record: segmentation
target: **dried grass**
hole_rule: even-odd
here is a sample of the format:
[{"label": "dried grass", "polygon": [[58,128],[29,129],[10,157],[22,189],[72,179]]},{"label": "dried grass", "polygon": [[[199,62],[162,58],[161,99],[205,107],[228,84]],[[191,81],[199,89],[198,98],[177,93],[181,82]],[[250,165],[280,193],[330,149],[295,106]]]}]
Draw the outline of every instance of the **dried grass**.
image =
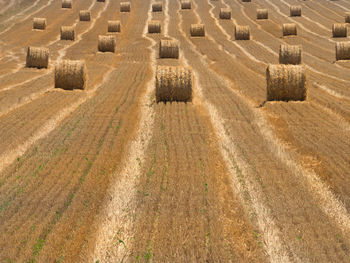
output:
[{"label": "dried grass", "polygon": [[75,39],[75,30],[74,26],[62,26],[60,30],[61,36],[60,34],[60,39],[63,40],[69,40],[74,41]]},{"label": "dried grass", "polygon": [[173,58],[178,59],[179,57],[179,44],[177,40],[160,40],[159,51],[159,57],[162,58]]},{"label": "dried grass", "polygon": [[336,60],[350,60],[350,42],[337,42],[336,45]]},{"label": "dried grass", "polygon": [[116,33],[121,32],[121,24],[119,20],[109,20],[108,23],[108,32],[111,33]]},{"label": "dried grass", "polygon": [[116,44],[116,40],[115,36],[111,35],[103,36],[105,35],[99,35],[98,38],[98,51],[103,52],[110,52],[114,53],[115,52]]},{"label": "dried grass", "polygon": [[280,45],[279,54],[279,63],[282,64],[291,64],[296,65],[301,64],[302,56],[302,49],[300,45],[290,45],[282,44]]},{"label": "dried grass", "polygon": [[334,38],[339,37],[347,37],[347,24],[345,23],[334,23],[332,27],[332,34]]},{"label": "dried grass", "polygon": [[162,12],[162,2],[156,2],[152,4],[152,12]]},{"label": "dried grass", "polygon": [[71,9],[72,7],[72,0],[62,0],[62,8],[66,8]]},{"label": "dried grass", "polygon": [[345,23],[350,23],[350,12],[345,12]]},{"label": "dried grass", "polygon": [[251,0],[242,0],[242,2],[251,2]]},{"label": "dried grass", "polygon": [[79,13],[79,17],[80,21],[91,21],[91,12],[87,10],[81,10]]},{"label": "dried grass", "polygon": [[250,40],[250,27],[248,26],[243,26],[237,25],[235,28],[235,39],[238,40]]},{"label": "dried grass", "polygon": [[156,98],[157,102],[165,101],[164,102],[171,101],[169,102],[176,101],[187,102],[192,100],[192,70],[187,68],[181,67],[158,66],[156,73]]},{"label": "dried grass", "polygon": [[222,19],[231,19],[231,9],[229,8],[222,8],[220,9],[219,18]]},{"label": "dried grass", "polygon": [[269,65],[266,70],[267,92],[267,101],[302,101],[306,100],[307,96],[306,77],[305,70],[304,66],[300,65]]},{"label": "dried grass", "polygon": [[67,90],[80,89],[84,90],[86,86],[87,75],[87,71],[85,61],[77,60],[79,61],[69,60],[63,60],[55,66],[55,88],[59,88]]},{"label": "dried grass", "polygon": [[156,20],[151,20],[150,22],[149,20],[148,27],[148,33],[161,33],[161,25],[160,21]]},{"label": "dried grass", "polygon": [[120,12],[130,12],[131,8],[131,3],[129,2],[121,2],[120,5]]},{"label": "dried grass", "polygon": [[283,36],[297,35],[297,27],[295,23],[286,23],[282,25],[282,28]]},{"label": "dried grass", "polygon": [[189,0],[181,0],[181,9],[191,9],[191,1]]},{"label": "dried grass", "polygon": [[26,63],[26,67],[44,68],[48,68],[49,56],[49,50],[48,48],[36,47],[28,47],[27,52]]},{"label": "dried grass", "polygon": [[301,12],[302,10],[301,6],[297,6],[293,5],[294,6],[290,6],[290,16],[293,17],[297,16],[301,16]]},{"label": "dried grass", "polygon": [[263,19],[268,19],[268,9],[257,9],[257,18],[258,20]]},{"label": "dried grass", "polygon": [[205,35],[205,28],[204,24],[191,24],[190,29],[190,33],[192,37],[204,37]]},{"label": "dried grass", "polygon": [[46,28],[47,23],[46,18],[34,18],[33,21],[33,29],[41,30],[45,30]]}]

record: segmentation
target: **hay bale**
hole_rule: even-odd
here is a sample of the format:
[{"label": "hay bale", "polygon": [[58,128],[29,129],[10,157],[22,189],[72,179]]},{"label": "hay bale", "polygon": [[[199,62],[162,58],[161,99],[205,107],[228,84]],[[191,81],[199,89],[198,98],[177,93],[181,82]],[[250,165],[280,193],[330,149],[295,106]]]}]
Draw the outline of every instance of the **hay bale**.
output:
[{"label": "hay bale", "polygon": [[345,23],[350,23],[350,12],[346,12],[345,15]]},{"label": "hay bale", "polygon": [[204,37],[205,35],[205,28],[204,24],[191,24],[190,29],[190,33],[192,37]]},{"label": "hay bale", "polygon": [[241,26],[237,25],[235,28],[235,39],[238,40],[250,40],[250,27],[248,26]]},{"label": "hay bale", "polygon": [[120,5],[120,12],[130,12],[131,8],[131,6],[130,2],[121,2]]},{"label": "hay bale", "polygon": [[292,17],[297,16],[301,16],[301,10],[302,10],[301,6],[297,6],[293,5],[294,6],[290,6],[290,16]]},{"label": "hay bale", "polygon": [[302,56],[302,50],[300,45],[290,45],[282,44],[280,45],[279,54],[279,63],[282,64],[292,64],[296,65],[301,64]]},{"label": "hay bale", "polygon": [[286,23],[282,25],[283,36],[296,35],[297,35],[297,28],[295,23]]},{"label": "hay bale", "polygon": [[350,42],[337,42],[336,45],[336,60],[350,60]]},{"label": "hay bale", "polygon": [[173,58],[178,59],[179,57],[179,44],[177,40],[160,40],[159,51],[159,57],[162,58]]},{"label": "hay bale", "polygon": [[67,90],[80,89],[84,90],[86,86],[86,81],[87,77],[85,61],[77,60],[79,61],[69,60],[63,60],[55,66],[55,88],[59,88]]},{"label": "hay bale", "polygon": [[72,0],[62,0],[62,8],[64,8],[71,9],[72,7]]},{"label": "hay bale", "polygon": [[110,52],[114,53],[115,52],[116,44],[116,40],[115,36],[111,35],[103,36],[105,35],[99,35],[98,38],[98,51],[103,52]]},{"label": "hay bale", "polygon": [[160,21],[156,20],[151,20],[150,22],[149,20],[148,27],[148,33],[161,33],[161,25]]},{"label": "hay bale", "polygon": [[91,12],[87,10],[81,10],[79,13],[79,17],[80,21],[91,21]]},{"label": "hay bale", "polygon": [[48,68],[49,56],[49,50],[48,48],[36,47],[28,47],[27,52],[26,63],[26,67],[44,68]]},{"label": "hay bale", "polygon": [[257,9],[257,18],[258,20],[263,19],[268,19],[268,9]]},{"label": "hay bale", "polygon": [[222,19],[231,19],[231,9],[229,8],[222,8],[220,9],[219,18]]},{"label": "hay bale", "polygon": [[306,100],[307,96],[306,77],[305,70],[304,66],[300,65],[269,65],[266,70],[267,90],[267,101],[302,101]]},{"label": "hay bale", "polygon": [[152,4],[152,12],[162,12],[162,2],[156,2]]},{"label": "hay bale", "polygon": [[191,9],[191,1],[189,0],[181,0],[181,9]]},{"label": "hay bale", "polygon": [[347,37],[347,25],[344,23],[335,23],[334,25],[333,23],[332,30],[332,34],[334,38],[339,37]]},{"label": "hay bale", "polygon": [[61,31],[61,34],[60,39],[63,40],[69,40],[74,41],[75,39],[75,30],[74,26],[61,26],[60,33]]},{"label": "hay bale", "polygon": [[156,101],[158,102],[165,101],[163,102],[171,101],[169,102],[176,101],[187,102],[192,100],[192,72],[189,68],[180,67],[158,66],[156,72]]},{"label": "hay bale", "polygon": [[33,21],[33,29],[41,30],[45,30],[46,29],[47,21],[46,23],[46,18],[34,18]]},{"label": "hay bale", "polygon": [[109,20],[108,23],[108,32],[113,33],[121,32],[121,24],[119,20]]}]

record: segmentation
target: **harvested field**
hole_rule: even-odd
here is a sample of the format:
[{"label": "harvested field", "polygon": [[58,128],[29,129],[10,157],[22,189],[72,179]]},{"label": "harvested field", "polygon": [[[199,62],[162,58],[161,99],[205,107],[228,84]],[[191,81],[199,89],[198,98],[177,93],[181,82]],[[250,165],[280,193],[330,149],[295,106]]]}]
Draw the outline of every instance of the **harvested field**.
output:
[{"label": "harvested field", "polygon": [[350,46],[347,36],[350,5],[347,1],[243,0],[161,0],[114,1],[110,0],[13,0],[0,2],[0,237],[0,262],[260,262],[348,262],[350,257]]}]

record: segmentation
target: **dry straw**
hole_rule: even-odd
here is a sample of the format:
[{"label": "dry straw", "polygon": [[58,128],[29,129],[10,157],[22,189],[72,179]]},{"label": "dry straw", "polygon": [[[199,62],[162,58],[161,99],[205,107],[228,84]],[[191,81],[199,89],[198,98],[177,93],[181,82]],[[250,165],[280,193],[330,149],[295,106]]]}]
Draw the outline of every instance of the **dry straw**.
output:
[{"label": "dry straw", "polygon": [[75,30],[74,26],[62,26],[60,30],[61,34],[60,39],[63,40],[69,40],[74,41],[75,39]]},{"label": "dry straw", "polygon": [[334,23],[332,27],[332,31],[333,37],[347,37],[347,24],[343,23]]},{"label": "dry straw", "polygon": [[296,65],[301,64],[302,56],[302,49],[300,45],[290,45],[282,44],[280,45],[279,54],[279,63],[282,64],[292,64]]},{"label": "dry straw", "polygon": [[177,40],[160,40],[159,51],[159,57],[162,58],[173,58],[178,59],[179,57],[179,44]]},{"label": "dry straw", "polygon": [[55,66],[55,88],[61,88],[67,90],[80,89],[84,90],[86,86],[87,72],[85,61],[63,60]]},{"label": "dry straw", "polygon": [[231,19],[231,9],[229,8],[222,8],[220,9],[219,18],[222,19]]},{"label": "dry straw", "polygon": [[161,25],[160,21],[156,20],[151,20],[150,22],[149,20],[148,27],[148,33],[161,33]]},{"label": "dry straw", "polygon": [[191,1],[189,0],[181,0],[181,9],[191,9]]},{"label": "dry straw", "polygon": [[72,1],[70,0],[62,0],[62,8],[66,8],[71,9],[72,7]]},{"label": "dry straw", "polygon": [[283,36],[296,35],[297,35],[297,29],[296,24],[292,23],[286,23],[282,25]]},{"label": "dry straw", "polygon": [[268,19],[268,9],[257,9],[257,19]]},{"label": "dry straw", "polygon": [[337,42],[336,45],[336,60],[350,60],[350,42]]},{"label": "dry straw", "polygon": [[345,23],[350,23],[350,12],[346,12],[345,15]]},{"label": "dry straw", "polygon": [[28,47],[27,52],[26,63],[26,67],[44,68],[48,68],[49,56],[49,50],[48,48],[36,47]]},{"label": "dry straw", "polygon": [[205,28],[204,24],[191,24],[190,29],[190,33],[192,37],[201,37],[205,36]]},{"label": "dry straw", "polygon": [[103,52],[110,52],[114,53],[115,52],[116,44],[116,40],[115,36],[111,35],[103,36],[105,35],[99,35],[98,38],[98,51]]},{"label": "dry straw", "polygon": [[112,20],[108,21],[108,32],[111,33],[116,33],[121,32],[121,24],[119,20]]},{"label": "dry straw", "polygon": [[306,78],[304,66],[300,65],[269,65],[266,70],[267,90],[267,101],[302,101],[306,100],[307,96]]},{"label": "dry straw", "polygon": [[79,13],[79,17],[80,21],[91,21],[91,12],[87,10],[81,10]]},{"label": "dry straw", "polygon": [[41,30],[45,30],[46,29],[47,21],[46,23],[46,18],[34,18],[33,21],[33,29]]},{"label": "dry straw", "polygon": [[183,102],[187,102],[192,100],[192,72],[189,68],[180,67],[158,66],[156,72],[156,98],[157,102],[178,101]]},{"label": "dry straw", "polygon": [[120,12],[130,12],[131,8],[131,6],[130,2],[121,2],[120,5]]},{"label": "dry straw", "polygon": [[152,12],[162,12],[162,2],[156,2],[152,4]]},{"label": "dry straw", "polygon": [[250,27],[248,26],[241,26],[237,25],[235,28],[235,39],[238,40],[250,40]]},{"label": "dry straw", "polygon": [[301,12],[302,10],[301,6],[297,6],[293,5],[294,6],[290,6],[290,16],[292,17],[297,16],[301,16]]}]

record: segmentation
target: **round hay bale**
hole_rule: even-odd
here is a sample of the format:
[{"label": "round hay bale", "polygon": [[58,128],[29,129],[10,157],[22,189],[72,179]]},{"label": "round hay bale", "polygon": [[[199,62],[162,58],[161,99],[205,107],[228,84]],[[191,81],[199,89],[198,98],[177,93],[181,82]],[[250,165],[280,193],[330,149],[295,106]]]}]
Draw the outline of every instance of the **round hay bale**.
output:
[{"label": "round hay bale", "polygon": [[189,68],[180,67],[158,66],[156,72],[156,101],[161,103],[161,101],[165,102],[169,101],[170,102],[174,101],[183,102],[187,102],[192,100],[192,72]]},{"label": "round hay bale", "polygon": [[332,30],[332,34],[334,38],[339,37],[347,37],[347,25],[344,23],[335,23],[334,25],[333,23]]},{"label": "round hay bale", "polygon": [[336,60],[350,60],[350,42],[337,42],[336,45]]},{"label": "round hay bale", "polygon": [[98,38],[98,51],[103,52],[110,52],[114,53],[115,52],[116,44],[116,40],[115,36],[111,35],[103,36],[105,35],[99,35]]},{"label": "round hay bale", "polygon": [[257,18],[258,20],[263,19],[268,19],[268,9],[257,9]]},{"label": "round hay bale", "polygon": [[120,5],[120,12],[130,12],[131,8],[131,6],[130,2],[121,2]]},{"label": "round hay bale", "polygon": [[148,33],[161,33],[161,25],[160,21],[156,20],[151,20],[150,22],[149,20],[148,27]]},{"label": "round hay bale", "polygon": [[44,68],[48,68],[49,56],[49,50],[48,48],[36,47],[28,47],[27,52],[26,63],[26,67]]},{"label": "round hay bale", "polygon": [[266,70],[267,90],[267,101],[302,101],[306,100],[307,96],[306,77],[305,70],[304,66],[300,65],[269,65]]},{"label": "round hay bale", "polygon": [[108,32],[113,33],[121,32],[121,24],[119,20],[111,20],[109,21],[108,22]]},{"label": "round hay bale", "polygon": [[220,9],[219,18],[222,19],[231,19],[231,9],[229,8],[222,8]]},{"label": "round hay bale", "polygon": [[179,44],[177,40],[160,40],[159,51],[159,57],[162,58],[173,58],[178,59],[179,57]]},{"label": "round hay bale", "polygon": [[345,15],[345,23],[350,23],[350,12],[346,12]]},{"label": "round hay bale", "polygon": [[45,30],[46,29],[47,21],[46,23],[46,18],[34,18],[33,21],[33,29],[41,30]]},{"label": "round hay bale", "polygon": [[241,26],[237,25],[235,28],[235,39],[238,40],[250,40],[250,27],[248,26]]},{"label": "round hay bale", "polygon": [[91,21],[91,12],[87,10],[81,10],[79,13],[79,17],[80,21]]},{"label": "round hay bale", "polygon": [[162,2],[156,2],[152,4],[152,12],[162,12]]},{"label": "round hay bale", "polygon": [[181,9],[191,9],[191,1],[189,0],[181,0]]},{"label": "round hay bale", "polygon": [[61,35],[60,39],[63,40],[69,40],[74,41],[75,39],[75,30],[74,26],[61,26],[60,33],[61,31]]},{"label": "round hay bale", "polygon": [[204,37],[205,35],[205,28],[204,24],[191,24],[190,29],[190,33],[192,37]]},{"label": "round hay bale", "polygon": [[301,64],[302,56],[302,50],[300,45],[290,45],[282,44],[280,45],[279,54],[279,63],[282,64],[291,64],[296,65]]},{"label": "round hay bale", "polygon": [[85,61],[77,60],[79,61],[69,60],[63,60],[55,66],[55,88],[59,88],[67,90],[80,89],[84,90],[86,86],[87,72]]},{"label": "round hay bale", "polygon": [[293,5],[294,6],[290,6],[290,16],[292,17],[297,16],[301,16],[301,10],[302,10],[301,6],[297,6]]},{"label": "round hay bale", "polygon": [[297,35],[297,28],[295,23],[286,23],[282,25],[283,36],[296,35]]},{"label": "round hay bale", "polygon": [[62,8],[64,8],[71,9],[72,7],[72,0],[62,0]]}]

